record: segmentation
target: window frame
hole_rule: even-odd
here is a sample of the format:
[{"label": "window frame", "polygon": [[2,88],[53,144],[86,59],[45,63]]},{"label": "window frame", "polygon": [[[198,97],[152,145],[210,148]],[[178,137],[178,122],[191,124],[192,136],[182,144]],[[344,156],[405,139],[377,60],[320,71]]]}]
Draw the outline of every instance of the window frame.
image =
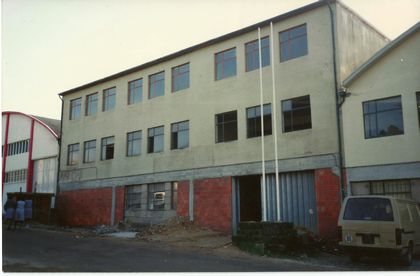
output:
[{"label": "window frame", "polygon": [[[126,156],[129,157],[137,156],[141,155],[142,134],[142,130],[138,130],[136,131],[128,132],[126,138]],[[130,148],[129,145],[130,143],[134,144],[136,142],[134,141],[139,141],[139,153],[135,154],[133,152],[132,154],[133,150],[130,154],[129,149]],[[134,135],[135,133],[139,133],[140,138],[132,138],[131,141],[129,135]],[[133,149],[133,145],[132,147],[131,145],[131,149]]]},{"label": "window frame", "polygon": [[[234,47],[215,53],[214,56],[214,77],[215,81],[217,81],[222,80],[227,78],[236,76],[237,74],[237,54],[236,47]],[[224,73],[224,66],[222,66],[222,71],[221,76],[222,77],[218,78],[217,67],[218,63],[222,63],[224,65],[226,60],[232,60],[230,59],[234,59],[235,63],[235,70],[234,74],[226,76]],[[228,59],[222,58],[221,62],[218,62],[217,59],[218,55],[223,54],[223,58],[225,54],[225,53],[233,50],[235,51],[235,55],[234,58],[230,58]]]},{"label": "window frame", "polygon": [[[165,72],[164,70],[150,75],[148,77],[148,98],[149,100],[155,98],[160,97],[165,95]],[[153,85],[155,88],[155,84],[159,82],[162,82],[163,86],[163,88],[162,95],[156,95],[152,97],[151,94],[151,89]],[[152,81],[152,78],[155,76],[159,75],[162,74],[163,78],[160,80],[156,81]]]},{"label": "window frame", "polygon": [[[308,32],[307,23],[302,23],[304,24],[297,25],[281,31],[278,33],[279,39],[279,53],[280,63],[288,61],[297,58],[305,56],[309,54]],[[290,53],[291,45],[290,47],[291,41],[292,41],[303,36],[307,37],[306,38],[306,53],[302,55],[297,56],[287,57],[288,58],[284,59],[281,53],[282,51],[282,44],[286,43],[281,41],[281,34],[287,32],[288,32],[288,35],[287,46]],[[305,33],[304,35],[300,35],[296,37],[291,38],[290,36],[290,32],[295,29],[302,27],[303,26],[305,26]]]},{"label": "window frame", "polygon": [[[68,145],[67,154],[67,165],[70,166],[78,165],[80,148],[80,143],[73,143],[75,144],[70,144]],[[77,150],[74,150],[73,147],[74,147],[77,146]],[[74,155],[76,155],[76,158],[74,158]],[[73,162],[70,161],[73,160]]]},{"label": "window frame", "polygon": [[[94,139],[92,140],[84,141],[83,148],[83,163],[92,163],[96,161],[96,139]],[[93,149],[93,156],[92,154],[93,159],[91,159],[87,160],[86,158],[87,156],[89,157],[92,155],[88,154],[89,155],[85,154],[88,153],[86,152],[91,150]],[[87,148],[86,145],[91,144],[89,143],[93,142],[94,147],[91,147]]]},{"label": "window frame", "polygon": [[[176,66],[172,67],[171,70],[171,92],[173,93],[181,91],[189,88],[190,86],[190,62],[186,62],[186,63]],[[185,75],[187,75],[188,81],[187,86],[182,88],[176,89],[175,91],[175,85],[173,84],[177,81],[176,80],[181,78]],[[185,67],[183,66],[188,66],[188,70],[184,72],[174,74],[174,70],[178,69],[179,71],[181,67]]]},{"label": "window frame", "polygon": [[[311,129],[312,129],[312,110],[311,105],[310,94],[302,96],[301,96],[283,100],[281,101],[281,105],[282,127],[282,131],[283,133],[287,133],[304,130]],[[310,107],[302,107],[293,109],[293,105],[291,102],[291,109],[286,111],[287,112],[291,111],[291,122],[292,120],[291,127],[292,129],[286,131],[285,126],[284,111],[285,113],[283,104],[288,101],[291,101],[303,98],[305,98],[308,97],[309,104],[308,106]],[[309,108],[310,120],[310,127],[295,129],[293,122],[293,111],[297,111],[307,109]]]},{"label": "window frame", "polygon": [[[221,143],[236,141],[238,140],[238,121],[237,110],[233,110],[233,111],[224,112],[216,114],[215,115],[215,142],[216,144]],[[234,139],[228,140],[225,139],[224,130],[225,125],[232,122],[236,122],[236,134]],[[230,113],[234,113],[236,117],[236,120],[226,121],[228,122],[226,122],[223,117],[223,121],[222,123],[218,123],[218,116],[222,115],[224,116]],[[223,141],[219,141],[218,138],[219,135],[218,128],[219,125],[223,125]]]},{"label": "window frame", "polygon": [[[115,136],[107,136],[109,137],[105,137],[101,138],[101,161],[110,160],[114,159],[115,147]],[[112,155],[109,159],[108,156],[108,151],[111,147],[112,145]],[[108,147],[109,145],[109,149]],[[109,142],[110,141],[112,142]]]},{"label": "window frame", "polygon": [[[127,105],[131,105],[137,103],[142,102],[143,98],[143,82],[144,84],[143,78],[139,78],[128,82],[127,93]],[[138,101],[134,101],[134,97],[131,97],[133,94],[134,91],[135,93],[136,88],[140,88],[140,98]],[[131,85],[132,83],[134,84],[139,81],[141,81],[141,85],[139,86],[134,86],[132,89]],[[131,99],[133,98],[133,100]]]},{"label": "window frame", "polygon": [[[75,120],[80,118],[82,114],[81,112],[82,106],[82,97],[81,97],[74,99],[70,100],[69,121],[70,120]],[[74,115],[74,111],[77,106],[79,109],[79,113],[78,117],[75,117]],[[80,101],[80,103],[76,105],[72,104],[77,101]]]},{"label": "window frame", "polygon": [[[400,95],[395,95],[397,96],[393,96],[376,99],[364,101],[362,102],[363,124],[364,128],[363,128],[365,140],[386,137],[394,136],[403,135],[405,134],[404,125],[402,96]],[[379,132],[378,125],[378,113],[391,112],[397,110],[401,110],[402,133],[386,135],[378,135],[378,130]],[[378,112],[377,107],[377,102],[385,100],[392,99],[393,98],[398,98],[400,99],[400,103],[401,109],[397,109],[397,108],[393,109],[383,110]],[[376,136],[368,137],[367,138],[366,126],[366,122],[365,117],[371,115],[375,114],[376,134]],[[370,102],[375,102],[375,107],[376,111],[374,112],[365,112],[365,104],[369,103]]]},{"label": "window frame", "polygon": [[[185,121],[176,122],[171,124],[171,150],[182,149],[190,148],[189,147],[189,131],[190,129],[189,124],[189,120],[183,120]],[[183,147],[179,147],[179,136],[177,136],[177,144],[175,147],[174,142],[174,135],[178,135],[181,132],[186,132],[187,134],[187,145]],[[182,123],[187,123],[187,127],[188,128],[179,130],[179,125],[184,124]],[[177,127],[176,131],[174,131],[174,127]]]},{"label": "window frame", "polygon": [[[247,139],[260,137],[263,135],[256,135],[258,134],[258,130],[261,131],[261,109],[259,104],[258,106],[254,106],[246,108],[245,111]],[[272,110],[271,103],[266,103],[268,104],[263,104],[263,110],[264,130],[264,136],[272,135],[273,128],[272,125]],[[269,114],[270,118],[270,126],[269,131],[267,131],[266,124],[264,117],[266,116],[264,108],[268,106],[270,109],[270,113],[266,115],[268,116]],[[255,121],[255,129],[257,130],[255,136],[250,136],[249,124],[249,120],[251,120],[254,119]],[[259,111],[260,115],[259,116],[255,115],[255,117],[249,118],[248,115],[248,111],[252,109],[253,109],[257,110],[255,112]],[[259,129],[256,122],[258,121],[260,125]]]},{"label": "window frame", "polygon": [[420,127],[420,91],[418,91],[414,94],[416,94],[416,98],[417,108],[418,117],[419,129]]},{"label": "window frame", "polygon": [[[97,114],[98,112],[98,103],[99,101],[98,92],[94,92],[96,93],[93,93],[86,95],[85,108],[85,116],[93,116]],[[95,113],[92,113],[92,111],[90,107],[93,102],[96,106],[95,111]],[[92,100],[89,99],[94,96],[96,96],[96,99],[92,101]]]},{"label": "window frame", "polygon": [[[147,138],[147,152],[148,154],[164,152],[164,125],[163,125],[155,127],[149,128],[148,127]],[[155,137],[158,136],[162,136],[162,149],[158,151],[154,151],[155,143]],[[154,133],[156,129],[160,129],[158,128],[162,128],[162,133],[157,135]],[[153,150],[150,150],[151,144],[151,139],[153,139]],[[153,131],[153,135],[152,137],[150,133],[152,131]]]},{"label": "window frame", "polygon": [[[102,110],[103,112],[111,110],[115,108],[116,104],[116,86],[114,86],[103,90],[102,106]],[[113,98],[113,103],[111,106],[110,103],[107,101],[112,98]]]},{"label": "window frame", "polygon": [[[250,72],[259,69],[259,44],[258,39],[255,39],[244,44],[245,54],[245,72]],[[261,60],[262,60],[262,68],[268,66],[270,66],[271,61],[270,58],[270,36],[266,36],[262,38],[261,39],[261,46],[263,40],[267,38],[268,42],[267,46],[265,46],[261,47],[261,51],[262,55],[264,53],[264,49],[268,49],[268,63],[264,65],[264,54],[263,56]],[[254,68],[248,69],[249,62],[248,59],[248,54],[250,54],[250,53],[254,54],[256,59],[257,59],[257,66]],[[256,43],[256,48],[252,49],[252,51],[248,52],[247,46]]]}]

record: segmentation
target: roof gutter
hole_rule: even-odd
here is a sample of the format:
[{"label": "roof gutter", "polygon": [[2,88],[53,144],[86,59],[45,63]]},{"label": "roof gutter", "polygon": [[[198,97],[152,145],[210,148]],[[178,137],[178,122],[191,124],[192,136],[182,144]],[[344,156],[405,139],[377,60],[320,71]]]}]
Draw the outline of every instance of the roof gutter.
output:
[{"label": "roof gutter", "polygon": [[63,96],[59,95],[59,97],[61,101],[61,111],[60,130],[60,135],[58,138],[59,151],[58,154],[58,165],[57,174],[56,193],[56,197],[55,206],[57,206],[58,195],[60,191],[59,189],[59,185],[61,166],[61,155],[62,145],[63,127],[62,129],[63,121],[63,111],[64,103]]}]

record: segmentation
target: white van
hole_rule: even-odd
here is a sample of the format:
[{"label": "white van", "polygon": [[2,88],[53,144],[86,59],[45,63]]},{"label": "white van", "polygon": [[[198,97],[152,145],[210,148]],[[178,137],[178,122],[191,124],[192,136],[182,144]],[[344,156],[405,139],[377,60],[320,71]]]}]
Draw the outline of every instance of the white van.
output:
[{"label": "white van", "polygon": [[412,261],[412,257],[414,253],[420,252],[420,211],[419,204],[412,200],[396,198],[389,196],[350,196],[345,199],[342,205],[338,221],[340,246],[349,255],[353,262],[364,256],[373,256],[396,257],[400,259],[404,265],[410,265]]}]

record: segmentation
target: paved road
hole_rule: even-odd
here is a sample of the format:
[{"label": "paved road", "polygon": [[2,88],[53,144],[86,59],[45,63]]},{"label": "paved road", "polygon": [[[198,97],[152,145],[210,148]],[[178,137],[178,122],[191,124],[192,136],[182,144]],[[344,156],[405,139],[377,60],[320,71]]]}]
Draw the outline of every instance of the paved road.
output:
[{"label": "paved road", "polygon": [[[308,258],[301,260],[281,259],[256,256],[252,256],[244,253],[240,254],[232,254],[228,251],[216,251],[174,247],[161,243],[101,237],[76,237],[76,233],[61,232],[36,229],[24,229],[13,231],[3,230],[3,271],[37,271],[95,272],[234,272],[249,271],[253,272],[262,271],[347,271],[386,270],[406,270],[389,262],[367,261],[357,264],[353,264],[346,258],[327,254],[316,258]],[[408,270],[420,270],[420,262],[418,258]]]},{"label": "paved road", "polygon": [[115,238],[90,237],[82,238],[76,238],[74,233],[59,232],[33,229],[23,229],[14,231],[3,231],[3,262],[5,271],[55,271],[78,272],[182,272],[192,272],[263,271],[309,271],[334,270],[334,268],[327,265],[307,264],[298,261],[249,256],[234,257],[188,249],[172,248],[166,245],[135,240],[123,240]]}]

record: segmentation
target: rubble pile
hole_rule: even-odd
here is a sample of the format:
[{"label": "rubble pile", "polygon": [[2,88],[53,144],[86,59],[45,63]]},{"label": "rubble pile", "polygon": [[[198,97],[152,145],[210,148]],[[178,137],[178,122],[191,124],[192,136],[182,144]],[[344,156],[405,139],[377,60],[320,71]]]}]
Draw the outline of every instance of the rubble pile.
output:
[{"label": "rubble pile", "polygon": [[137,237],[142,238],[153,235],[159,234],[163,234],[163,235],[167,234],[172,233],[178,230],[191,231],[201,230],[203,228],[201,227],[196,225],[192,222],[187,219],[189,218],[178,217],[174,217],[176,218],[172,218],[167,221],[163,223],[157,224],[152,224],[149,226],[144,227],[143,229],[139,229],[139,234],[138,232]]}]

